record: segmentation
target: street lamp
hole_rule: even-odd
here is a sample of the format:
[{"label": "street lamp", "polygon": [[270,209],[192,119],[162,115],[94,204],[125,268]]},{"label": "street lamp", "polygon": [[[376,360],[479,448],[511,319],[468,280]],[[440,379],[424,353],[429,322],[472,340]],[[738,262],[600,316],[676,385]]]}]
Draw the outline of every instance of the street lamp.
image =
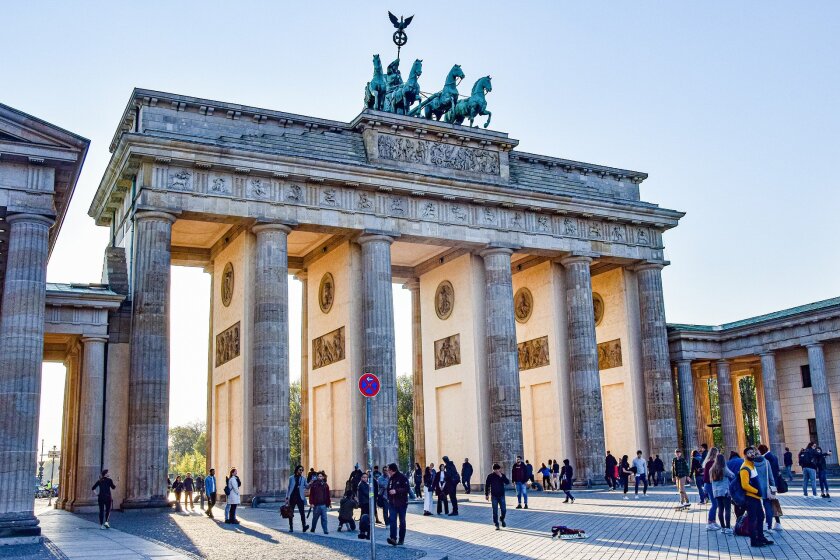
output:
[{"label": "street lamp", "polygon": [[55,459],[59,456],[59,452],[57,450],[57,446],[54,445],[51,451],[49,451],[48,456],[52,459],[50,481],[50,488],[48,506],[52,506],[53,488],[52,484],[54,473],[55,463]]}]

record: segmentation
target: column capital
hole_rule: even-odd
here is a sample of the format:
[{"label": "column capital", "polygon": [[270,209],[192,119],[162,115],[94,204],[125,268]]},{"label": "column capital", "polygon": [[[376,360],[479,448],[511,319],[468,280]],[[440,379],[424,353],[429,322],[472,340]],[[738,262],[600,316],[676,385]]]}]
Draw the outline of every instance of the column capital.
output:
[{"label": "column capital", "polygon": [[594,254],[571,254],[571,255],[561,258],[558,261],[561,265],[565,267],[572,264],[582,263],[591,264],[598,255]]},{"label": "column capital", "polygon": [[714,360],[717,365],[721,366],[721,365],[725,366],[729,366],[731,364],[731,360],[726,358],[719,358],[721,359]]},{"label": "column capital", "polygon": [[149,220],[166,221],[172,224],[177,220],[177,215],[168,212],[155,210],[139,210],[134,213],[133,220],[136,222],[142,220]]},{"label": "column capital", "polygon": [[294,278],[302,282],[305,282],[308,278],[308,273],[307,269],[303,269],[294,274]]},{"label": "column capital", "polygon": [[287,235],[292,231],[292,226],[286,223],[274,222],[270,223],[258,223],[251,227],[252,233],[257,234],[268,231],[279,231]]},{"label": "column capital", "polygon": [[662,270],[666,266],[671,263],[668,261],[646,261],[631,266],[628,268],[636,272],[647,270]]},{"label": "column capital", "polygon": [[5,221],[11,225],[17,222],[27,222],[44,224],[51,228],[55,221],[54,217],[40,214],[26,213],[17,213],[8,215],[5,217]]},{"label": "column capital", "polygon": [[759,356],[761,357],[768,356],[775,356],[775,350],[763,350],[759,352]]},{"label": "column capital", "polygon": [[807,348],[822,348],[823,346],[823,342],[819,341],[818,342],[814,342],[803,344]]},{"label": "column capital", "polygon": [[481,250],[477,253],[482,258],[493,255],[500,254],[509,256],[513,254],[514,248],[510,247],[500,246],[495,246],[491,245]]},{"label": "column capital", "polygon": [[93,343],[98,342],[103,343],[107,343],[110,338],[106,335],[81,335],[81,341],[86,344],[87,343]]},{"label": "column capital", "polygon": [[364,245],[371,242],[384,242],[390,245],[394,242],[399,235],[392,232],[381,232],[370,230],[366,230],[357,238],[356,242],[360,245]]},{"label": "column capital", "polygon": [[686,365],[691,366],[693,360],[689,359],[679,359],[681,360],[676,360],[678,367],[680,366],[684,366]]},{"label": "column capital", "polygon": [[402,285],[403,289],[409,290],[412,292],[419,292],[420,287],[420,283],[418,278],[412,278]]}]

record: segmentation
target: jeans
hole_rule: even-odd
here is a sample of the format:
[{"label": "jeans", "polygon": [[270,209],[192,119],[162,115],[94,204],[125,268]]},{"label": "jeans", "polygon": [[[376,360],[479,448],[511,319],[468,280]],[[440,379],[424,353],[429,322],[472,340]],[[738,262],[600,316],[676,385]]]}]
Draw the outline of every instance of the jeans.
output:
[{"label": "jeans", "polygon": [[[403,506],[395,506],[389,504],[390,514],[390,537],[392,540],[396,540],[400,543],[403,543],[406,531],[406,519],[407,505]],[[399,526],[399,536],[397,540],[398,524]]]},{"label": "jeans", "polygon": [[615,477],[610,475],[605,475],[605,480],[610,488],[614,490],[615,489],[617,485]]},{"label": "jeans", "polygon": [[789,481],[793,481],[792,466],[789,466],[789,465],[784,467],[782,471],[783,475],[787,477]]},{"label": "jeans", "polygon": [[224,518],[226,522],[229,520],[230,510],[231,506],[229,502],[226,502],[224,513]]},{"label": "jeans", "polygon": [[[500,519],[504,521],[506,514],[506,505],[505,496],[503,495],[498,497],[496,496],[491,496],[494,526],[498,527]],[[499,517],[499,510],[501,510],[501,517]]]},{"label": "jeans", "polygon": [[567,500],[571,500],[574,501],[574,497],[573,496],[569,490],[564,490],[565,495]]},{"label": "jeans", "polygon": [[527,492],[528,486],[527,482],[516,482],[515,484],[517,495],[517,500],[519,505],[521,505],[522,500],[524,496],[524,502],[526,506],[528,503],[528,494]]},{"label": "jeans", "polygon": [[827,473],[826,469],[822,469],[817,472],[817,478],[819,479],[820,487],[821,494],[829,495],[829,488],[827,480]]},{"label": "jeans", "polygon": [[646,494],[647,489],[648,485],[646,474],[641,474],[635,475],[635,494],[638,494],[640,480],[643,484],[643,494],[647,495]]},{"label": "jeans", "polygon": [[323,531],[326,535],[328,533],[327,526],[327,505],[314,505],[313,508],[313,519],[311,529],[312,532],[314,532],[316,528],[318,523],[318,519],[320,518]]},{"label": "jeans", "polygon": [[717,509],[717,500],[713,496],[712,483],[704,483],[704,491],[709,499],[710,503],[710,507],[708,515],[708,523],[714,523]]},{"label": "jeans", "polygon": [[212,492],[207,494],[208,507],[206,511],[211,517],[213,508],[215,505],[216,501],[216,497],[217,497],[215,492]]},{"label": "jeans", "polygon": [[695,479],[696,484],[701,503],[704,503],[708,497],[705,490],[704,485],[700,480]]},{"label": "jeans", "polygon": [[109,497],[101,497],[98,499],[99,513],[99,524],[101,525],[108,521],[110,516],[113,500]]},{"label": "jeans", "polygon": [[772,529],[773,522],[774,516],[772,503],[770,499],[762,499],[763,506],[765,517],[766,524],[768,529]]},{"label": "jeans", "polygon": [[729,495],[717,497],[716,499],[717,505],[717,514],[721,528],[730,528],[731,512],[731,499]]},{"label": "jeans", "polygon": [[807,468],[803,468],[803,492],[806,497],[808,494],[808,490],[809,480],[812,487],[813,495],[816,496],[816,470],[812,468]]},{"label": "jeans", "polygon": [[470,477],[466,477],[462,479],[462,483],[464,487],[465,491],[465,493],[470,494],[471,492]]},{"label": "jeans", "polygon": [[750,534],[751,544],[763,541],[765,537],[763,533],[764,513],[762,502],[762,500],[746,497],[746,507],[747,513],[750,523]]}]

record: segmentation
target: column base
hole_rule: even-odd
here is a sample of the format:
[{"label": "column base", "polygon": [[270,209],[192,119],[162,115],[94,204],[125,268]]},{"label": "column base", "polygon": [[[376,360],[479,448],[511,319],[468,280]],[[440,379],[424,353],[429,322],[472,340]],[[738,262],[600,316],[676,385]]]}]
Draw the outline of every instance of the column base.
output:
[{"label": "column base", "polygon": [[[20,512],[22,513],[0,514],[0,540],[4,541],[4,544],[27,544],[24,542],[12,542],[18,539],[25,539],[40,538],[41,532],[39,525],[39,521],[32,512]],[[12,539],[12,541],[5,542],[7,539]]]},{"label": "column base", "polygon": [[120,507],[125,511],[133,510],[164,509],[170,509],[175,503],[162,496],[155,496],[150,498],[136,499],[127,499],[123,501]]},{"label": "column base", "polygon": [[78,513],[98,513],[98,500],[93,501],[91,500],[76,500],[76,501],[66,504],[64,508],[67,511]]}]

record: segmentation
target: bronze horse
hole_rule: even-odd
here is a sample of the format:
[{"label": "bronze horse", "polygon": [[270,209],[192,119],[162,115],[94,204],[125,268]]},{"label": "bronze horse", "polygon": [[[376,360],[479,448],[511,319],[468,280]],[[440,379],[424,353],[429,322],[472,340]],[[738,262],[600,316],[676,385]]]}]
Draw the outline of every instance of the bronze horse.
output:
[{"label": "bronze horse", "polygon": [[365,107],[369,109],[383,110],[385,102],[386,88],[386,82],[384,76],[379,54],[373,55],[373,66],[374,70],[372,80],[366,84],[365,88],[364,101]]}]

